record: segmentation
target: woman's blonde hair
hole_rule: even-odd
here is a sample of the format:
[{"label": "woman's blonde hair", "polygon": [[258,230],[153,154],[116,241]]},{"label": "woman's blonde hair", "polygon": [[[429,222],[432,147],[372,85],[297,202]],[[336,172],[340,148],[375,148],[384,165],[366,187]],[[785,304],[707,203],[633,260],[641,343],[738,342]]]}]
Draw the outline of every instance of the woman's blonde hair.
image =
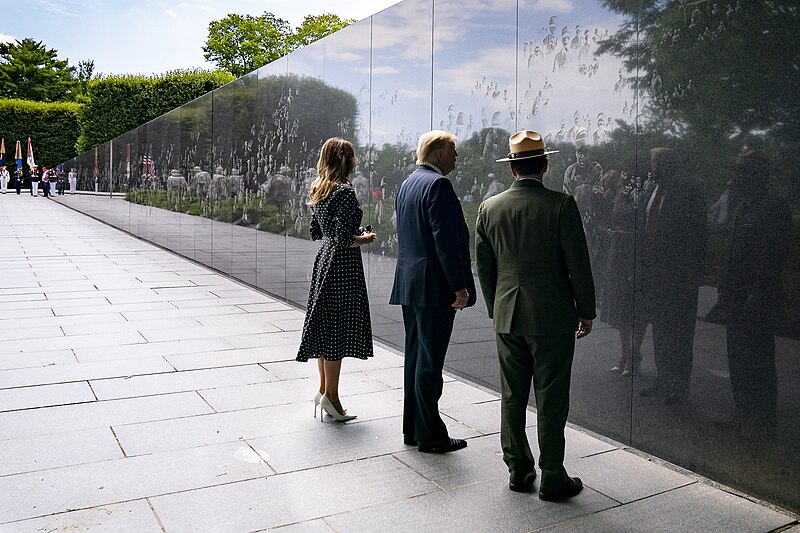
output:
[{"label": "woman's blonde hair", "polygon": [[347,181],[347,177],[352,173],[356,166],[357,160],[353,144],[341,138],[334,137],[327,140],[322,147],[317,165],[318,176],[312,183],[309,190],[310,204],[315,205],[329,197],[336,185]]}]

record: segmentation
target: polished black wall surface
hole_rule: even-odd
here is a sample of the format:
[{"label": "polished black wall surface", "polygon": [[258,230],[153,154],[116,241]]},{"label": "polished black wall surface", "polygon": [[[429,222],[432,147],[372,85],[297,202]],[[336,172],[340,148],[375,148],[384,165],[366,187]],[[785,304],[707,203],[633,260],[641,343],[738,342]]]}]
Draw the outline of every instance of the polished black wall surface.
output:
[{"label": "polished black wall surface", "polygon": [[[307,194],[321,143],[335,135],[355,142],[360,163],[350,180],[379,239],[364,253],[374,333],[384,343],[403,348],[403,328],[399,309],[388,305],[397,246],[393,214],[396,189],[414,167],[417,137],[430,129],[445,129],[458,135],[459,167],[450,175],[471,230],[481,201],[506,189],[512,181],[508,167],[493,162],[506,154],[508,134],[520,129],[537,129],[553,150],[545,185],[574,194],[581,210],[591,251],[600,311],[594,333],[577,344],[573,376],[571,421],[793,510],[800,511],[800,387],[800,265],[798,160],[800,152],[800,48],[794,35],[800,21],[796,1],[746,2],[730,0],[667,3],[571,0],[548,3],[535,0],[407,0],[289,55],[64,164],[77,170],[80,192],[55,199],[303,307],[317,245],[309,240]],[[493,332],[482,299],[457,317],[446,368],[496,391],[499,382]]]}]

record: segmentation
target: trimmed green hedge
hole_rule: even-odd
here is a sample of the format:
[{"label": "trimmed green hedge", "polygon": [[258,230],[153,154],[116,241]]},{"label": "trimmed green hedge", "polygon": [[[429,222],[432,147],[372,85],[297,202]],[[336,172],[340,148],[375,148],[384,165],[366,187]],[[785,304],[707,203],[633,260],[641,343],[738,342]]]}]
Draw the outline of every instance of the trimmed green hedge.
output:
[{"label": "trimmed green hedge", "polygon": [[200,96],[232,81],[234,77],[219,71],[214,72],[199,70],[192,71],[174,71],[159,76],[149,77],[130,75],[105,77],[93,80],[88,84],[86,101],[81,123],[82,132],[77,143],[77,153],[83,152],[127,132]]},{"label": "trimmed green hedge", "polygon": [[[6,163],[9,167],[14,166],[15,145],[17,140],[21,141],[23,162],[27,156],[27,138],[31,137],[36,164],[42,166],[52,167],[74,156],[76,143],[80,132],[79,119],[81,111],[81,105],[74,103],[44,103],[15,99],[0,99],[0,137],[5,138],[6,154]],[[27,169],[27,165],[23,164],[23,168]]]}]

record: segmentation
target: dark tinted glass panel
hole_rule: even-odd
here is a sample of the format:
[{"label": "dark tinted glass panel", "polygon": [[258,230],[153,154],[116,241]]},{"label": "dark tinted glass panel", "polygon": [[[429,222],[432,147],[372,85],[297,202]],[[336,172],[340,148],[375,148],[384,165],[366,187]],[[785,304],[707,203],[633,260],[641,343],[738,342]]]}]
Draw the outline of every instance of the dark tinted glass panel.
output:
[{"label": "dark tinted glass panel", "polygon": [[370,259],[368,273],[373,334],[385,342],[402,349],[404,341],[404,330],[400,308],[388,304],[394,276],[396,249],[396,232],[393,222],[395,195],[401,183],[415,168],[415,152],[419,136],[431,128],[432,25],[431,20],[433,6],[430,0],[408,0],[372,16],[371,120],[370,159],[371,167],[372,223],[378,236],[372,247],[374,256]]},{"label": "dark tinted glass panel", "polygon": [[284,57],[257,70],[258,81],[257,96],[258,151],[255,155],[258,210],[257,233],[257,286],[281,297],[286,296],[286,242],[285,231],[286,227],[285,204],[292,199],[290,182],[279,173],[279,167],[285,164],[284,150],[289,138],[287,62]]},{"label": "dark tinted glass panel", "polygon": [[288,130],[286,137],[286,150],[283,156],[278,156],[279,164],[272,179],[276,186],[284,182],[286,198],[279,199],[277,205],[285,221],[286,243],[286,298],[299,305],[305,306],[308,296],[310,273],[308,266],[310,249],[301,237],[306,233],[301,222],[307,208],[302,205],[305,201],[301,190],[305,184],[309,168],[315,168],[321,143],[337,129],[328,121],[331,116],[325,108],[326,96],[330,90],[323,81],[323,69],[325,41],[318,41],[288,56],[287,103]]},{"label": "dark tinted glass panel", "polygon": [[[507,138],[516,128],[515,69],[517,0],[502,0],[487,4],[475,2],[466,10],[463,3],[452,0],[436,0],[434,4],[433,107],[433,127],[453,133],[458,137],[457,144],[458,157],[456,169],[448,175],[461,202],[470,233],[471,256],[474,264],[474,241],[477,210],[481,201],[506,189],[512,181],[506,166],[494,162],[507,152]],[[476,305],[458,314],[451,339],[452,344],[446,363],[448,369],[495,388],[499,387],[499,369],[494,349],[495,335],[480,294]]]},{"label": "dark tinted glass panel", "polygon": [[[541,133],[549,150],[559,151],[549,156],[549,168],[544,178],[546,187],[573,195],[581,213],[590,254],[598,306],[598,315],[592,335],[576,342],[570,415],[576,423],[625,441],[630,438],[631,381],[640,368],[638,348],[631,350],[634,319],[635,213],[640,185],[635,134],[636,101],[633,83],[622,59],[604,52],[603,43],[623,22],[623,18],[589,2],[568,13],[540,7],[540,2],[520,1],[520,29],[518,49],[518,129],[532,129]],[[505,139],[499,148],[500,152],[508,152],[508,145]],[[625,41],[624,45],[635,45],[635,36]],[[505,164],[501,171],[506,177],[510,170]]]}]

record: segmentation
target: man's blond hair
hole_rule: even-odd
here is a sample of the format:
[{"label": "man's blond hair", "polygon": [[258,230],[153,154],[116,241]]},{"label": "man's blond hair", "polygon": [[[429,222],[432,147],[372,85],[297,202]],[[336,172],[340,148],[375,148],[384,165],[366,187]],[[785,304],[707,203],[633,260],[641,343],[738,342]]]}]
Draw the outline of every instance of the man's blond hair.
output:
[{"label": "man's blond hair", "polygon": [[424,164],[429,163],[432,156],[436,151],[444,148],[449,144],[455,146],[457,137],[451,133],[440,130],[433,130],[420,136],[417,149],[417,164]]}]

